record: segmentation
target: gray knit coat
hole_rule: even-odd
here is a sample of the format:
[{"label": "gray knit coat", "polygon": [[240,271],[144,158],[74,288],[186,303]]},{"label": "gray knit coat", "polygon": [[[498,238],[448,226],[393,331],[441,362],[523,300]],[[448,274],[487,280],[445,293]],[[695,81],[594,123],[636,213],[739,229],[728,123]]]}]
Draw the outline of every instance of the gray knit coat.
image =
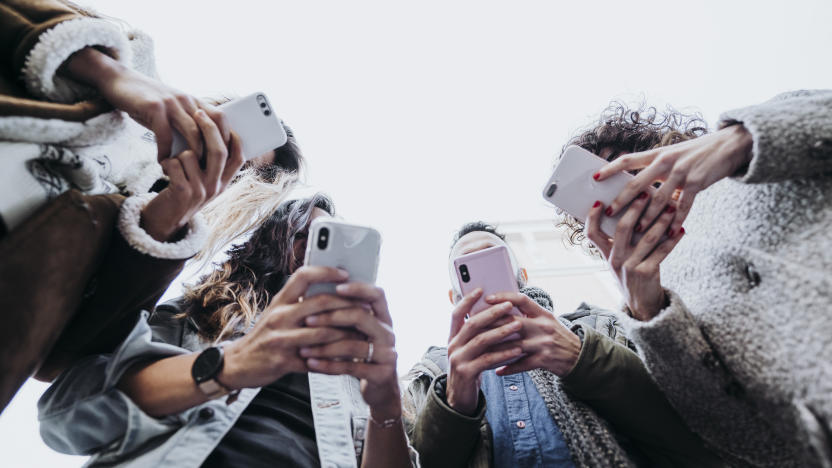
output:
[{"label": "gray knit coat", "polygon": [[720,119],[720,127],[741,122],[753,136],[753,157],[745,174],[720,181],[699,194],[685,223],[687,233],[661,267],[662,279],[671,299],[669,306],[649,322],[633,322],[630,332],[651,374],[689,426],[737,465],[774,466],[832,466],[832,251],[832,91],[800,91],[781,95],[762,104],[724,113]]}]

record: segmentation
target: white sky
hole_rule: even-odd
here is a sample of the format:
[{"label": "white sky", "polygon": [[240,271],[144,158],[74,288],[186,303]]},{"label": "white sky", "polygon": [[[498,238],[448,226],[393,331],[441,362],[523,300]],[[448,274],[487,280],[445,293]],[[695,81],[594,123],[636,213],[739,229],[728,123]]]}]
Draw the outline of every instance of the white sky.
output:
[{"label": "white sky", "polygon": [[[544,219],[552,214],[539,195],[558,150],[571,133],[591,121],[611,99],[640,100],[701,111],[712,125],[721,111],[759,102],[788,89],[828,87],[832,72],[828,49],[832,41],[832,3],[827,1],[569,2],[531,1],[350,1],[293,2],[237,0],[233,2],[181,1],[85,2],[151,34],[156,42],[158,68],[164,80],[192,94],[266,92],[280,115],[293,127],[310,165],[308,182],[332,195],[343,218],[378,228],[384,237],[379,282],[387,291],[397,333],[402,374],[429,344],[443,344],[447,337],[447,250],[453,230],[468,220],[510,221]],[[39,440],[34,404],[44,385],[29,382],[0,417],[0,466],[79,466],[84,459],[55,454]]]}]

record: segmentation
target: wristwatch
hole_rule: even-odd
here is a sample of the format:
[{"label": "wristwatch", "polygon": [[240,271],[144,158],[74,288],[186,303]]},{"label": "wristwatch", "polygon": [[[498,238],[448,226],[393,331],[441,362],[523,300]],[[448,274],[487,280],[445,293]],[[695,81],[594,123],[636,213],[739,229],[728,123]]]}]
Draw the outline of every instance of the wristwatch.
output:
[{"label": "wristwatch", "polygon": [[226,387],[217,380],[217,377],[223,368],[224,362],[224,354],[222,346],[212,346],[202,351],[197,357],[192,366],[191,373],[196,384],[199,388],[208,398],[213,399],[232,392]]}]

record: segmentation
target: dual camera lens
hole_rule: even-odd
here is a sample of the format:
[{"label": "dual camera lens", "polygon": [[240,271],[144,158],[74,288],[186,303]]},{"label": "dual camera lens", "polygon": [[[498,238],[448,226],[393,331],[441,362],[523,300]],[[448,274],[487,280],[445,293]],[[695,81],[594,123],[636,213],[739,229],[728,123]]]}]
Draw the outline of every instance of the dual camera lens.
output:
[{"label": "dual camera lens", "polygon": [[460,278],[461,276],[462,281],[466,283],[470,281],[470,275],[467,267],[468,266],[463,264],[459,266]]},{"label": "dual camera lens", "polygon": [[267,102],[265,101],[265,97],[262,96],[258,96],[259,105],[263,111],[264,116],[268,116],[272,113],[271,112],[268,108]]},{"label": "dual camera lens", "polygon": [[319,233],[317,241],[317,245],[320,250],[324,250],[328,246],[329,232],[329,228],[322,227],[319,231]]}]

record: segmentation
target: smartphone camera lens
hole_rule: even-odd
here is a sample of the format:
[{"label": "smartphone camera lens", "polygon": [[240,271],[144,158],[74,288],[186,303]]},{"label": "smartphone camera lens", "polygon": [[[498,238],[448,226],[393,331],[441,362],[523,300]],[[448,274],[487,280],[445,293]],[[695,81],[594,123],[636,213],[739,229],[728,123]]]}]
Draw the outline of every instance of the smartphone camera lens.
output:
[{"label": "smartphone camera lens", "polygon": [[462,281],[466,283],[470,281],[470,277],[469,272],[467,266],[463,264],[459,268],[460,274]]},{"label": "smartphone camera lens", "polygon": [[318,238],[317,245],[319,249],[324,250],[328,246],[329,232],[328,228],[324,228],[326,227],[320,229]]},{"label": "smartphone camera lens", "polygon": [[260,105],[260,107],[265,109],[266,108],[266,104],[265,102],[261,102]]},{"label": "smartphone camera lens", "polygon": [[551,197],[555,192],[557,189],[557,184],[554,184],[554,183],[550,185],[546,193],[547,197]]},{"label": "smartphone camera lens", "polygon": [[271,113],[267,108],[265,111],[264,109],[264,114],[265,116],[269,116]]}]

